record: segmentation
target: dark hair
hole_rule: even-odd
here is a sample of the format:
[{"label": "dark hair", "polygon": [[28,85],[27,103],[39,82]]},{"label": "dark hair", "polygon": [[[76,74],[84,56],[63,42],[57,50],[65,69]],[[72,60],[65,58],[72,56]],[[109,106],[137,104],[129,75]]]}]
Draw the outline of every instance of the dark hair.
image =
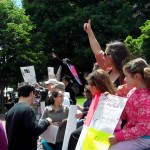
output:
[{"label": "dark hair", "polygon": [[54,98],[55,98],[59,95],[59,91],[55,91],[53,92],[52,93],[52,94],[49,99],[49,105],[53,104],[52,105],[55,103],[54,102]]},{"label": "dark hair", "polygon": [[19,87],[18,90],[18,97],[24,96],[22,97],[27,97],[31,94],[30,93],[35,91],[35,88],[33,86],[29,85],[23,85]]},{"label": "dark hair", "polygon": [[120,82],[122,83],[124,79],[124,75],[122,69],[123,66],[122,65],[123,62],[130,57],[129,51],[128,50],[124,43],[123,43],[119,41],[113,41],[115,42],[111,42],[107,44],[106,43],[106,47],[107,47],[109,51],[115,66],[119,71],[120,73]]},{"label": "dark hair", "polygon": [[71,78],[70,76],[66,75],[65,74],[62,78],[62,80],[66,80],[64,81],[70,82]]},{"label": "dark hair", "polygon": [[123,70],[124,69],[129,73],[132,75],[136,74],[137,73],[141,74],[142,78],[143,78],[146,85],[149,90],[150,90],[150,67],[145,60],[141,58],[137,58],[137,59],[132,60],[128,62],[128,63],[123,66]]},{"label": "dark hair", "polygon": [[90,90],[88,85],[85,85],[84,89],[84,93],[88,93],[87,94],[88,99],[92,99],[92,94]]},{"label": "dark hair", "polygon": [[115,94],[115,88],[110,80],[109,76],[108,75],[104,70],[100,69],[94,71],[88,75],[87,80],[89,85],[93,85],[96,86],[96,87],[101,93],[108,92],[111,94]]}]

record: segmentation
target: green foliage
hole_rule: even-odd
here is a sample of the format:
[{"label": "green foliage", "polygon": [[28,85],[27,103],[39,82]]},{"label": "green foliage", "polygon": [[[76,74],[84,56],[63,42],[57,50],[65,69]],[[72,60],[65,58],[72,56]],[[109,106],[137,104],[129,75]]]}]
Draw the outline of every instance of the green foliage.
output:
[{"label": "green foliage", "polygon": [[125,41],[125,42],[134,56],[146,58],[145,59],[150,62],[149,59],[150,61],[150,46],[149,48],[150,42],[150,20],[147,20],[144,24],[144,25],[140,27],[141,31],[141,35],[139,37],[135,38],[131,37],[133,36],[128,36]]},{"label": "green foliage", "polygon": [[92,26],[98,40],[104,48],[106,43],[112,40],[119,40],[123,41],[129,35],[138,36],[140,32],[139,27],[143,24],[146,19],[139,15],[133,16],[139,11],[144,15],[144,9],[147,2],[144,1],[141,6],[141,1],[135,2],[128,0],[91,0],[77,0],[79,1],[71,0],[31,0],[23,0],[23,5],[26,10],[26,14],[28,14],[34,23],[36,27],[32,32],[33,42],[34,49],[39,49],[44,52],[48,61],[46,66],[56,66],[50,56],[53,49],[60,58],[68,57],[71,61],[76,66],[77,70],[82,71],[91,71],[92,65],[95,60],[94,56],[91,51],[87,35],[83,30],[83,24],[90,18],[92,21]]},{"label": "green foliage", "polygon": [[16,83],[23,79],[20,70],[21,65],[26,65],[26,62],[31,63],[34,56],[33,57],[34,53],[33,51],[31,58],[28,54],[30,50],[30,46],[31,42],[30,37],[30,31],[32,30],[33,26],[29,19],[29,17],[25,15],[24,9],[20,9],[14,6],[14,4],[9,0],[1,0],[0,3],[0,45],[1,49],[0,53],[0,57],[1,67],[0,65],[1,73],[1,84],[5,84],[5,86],[10,85],[16,85],[18,84]]}]

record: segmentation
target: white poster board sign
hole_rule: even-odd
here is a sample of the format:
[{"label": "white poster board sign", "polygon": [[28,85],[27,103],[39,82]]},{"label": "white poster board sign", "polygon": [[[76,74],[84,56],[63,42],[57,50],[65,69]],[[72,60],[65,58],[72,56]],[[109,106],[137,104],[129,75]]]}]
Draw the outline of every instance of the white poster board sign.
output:
[{"label": "white poster board sign", "polygon": [[37,83],[36,78],[34,67],[35,66],[27,66],[25,67],[20,67],[24,81],[25,82],[29,83],[30,84],[36,84]]},{"label": "white poster board sign", "polygon": [[41,135],[41,137],[47,141],[48,142],[55,144],[56,143],[56,139],[59,127],[55,125],[51,125],[47,128],[48,129],[44,131]]},{"label": "white poster board sign", "polygon": [[54,67],[49,67],[47,68],[48,70],[48,79],[54,78],[55,76],[54,71]]},{"label": "white poster board sign", "polygon": [[41,112],[42,114],[45,108],[45,101],[41,101],[43,102],[40,102],[41,110]]},{"label": "white poster board sign", "polygon": [[75,150],[82,150],[83,148],[83,143],[86,136],[88,132],[88,129],[91,128],[101,131],[102,131],[109,134],[113,134],[113,133],[120,118],[122,112],[125,106],[127,99],[128,98],[125,98],[113,95],[110,94],[106,96],[102,94],[100,97],[99,101],[93,116],[89,126],[84,125],[81,133]]},{"label": "white poster board sign", "polygon": [[68,146],[69,139],[72,132],[76,130],[77,122],[77,118],[76,120],[75,115],[77,112],[77,106],[75,105],[70,105],[69,113],[67,121],[66,129],[64,138],[62,150],[67,150]]},{"label": "white poster board sign", "polygon": [[98,104],[97,108],[91,121],[90,127],[92,127],[99,130],[103,131],[107,133],[113,134],[113,133],[120,118],[122,112],[125,106],[127,99],[128,98],[125,98],[113,95],[110,94],[106,96],[103,93],[100,98],[100,100]]}]

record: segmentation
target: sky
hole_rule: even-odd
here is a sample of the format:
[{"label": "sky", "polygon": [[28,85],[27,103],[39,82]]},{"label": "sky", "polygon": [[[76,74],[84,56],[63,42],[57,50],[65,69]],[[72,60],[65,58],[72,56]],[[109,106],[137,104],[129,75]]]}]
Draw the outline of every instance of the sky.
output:
[{"label": "sky", "polygon": [[15,4],[20,7],[22,6],[22,5],[21,1],[23,0],[14,0]]}]

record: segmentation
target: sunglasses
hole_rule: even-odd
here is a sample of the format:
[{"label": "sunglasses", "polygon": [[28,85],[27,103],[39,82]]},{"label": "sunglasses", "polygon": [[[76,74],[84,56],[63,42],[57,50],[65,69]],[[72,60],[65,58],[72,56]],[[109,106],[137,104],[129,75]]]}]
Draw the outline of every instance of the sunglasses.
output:
[{"label": "sunglasses", "polygon": [[107,57],[105,56],[110,56],[112,54],[104,52],[104,56]]}]

